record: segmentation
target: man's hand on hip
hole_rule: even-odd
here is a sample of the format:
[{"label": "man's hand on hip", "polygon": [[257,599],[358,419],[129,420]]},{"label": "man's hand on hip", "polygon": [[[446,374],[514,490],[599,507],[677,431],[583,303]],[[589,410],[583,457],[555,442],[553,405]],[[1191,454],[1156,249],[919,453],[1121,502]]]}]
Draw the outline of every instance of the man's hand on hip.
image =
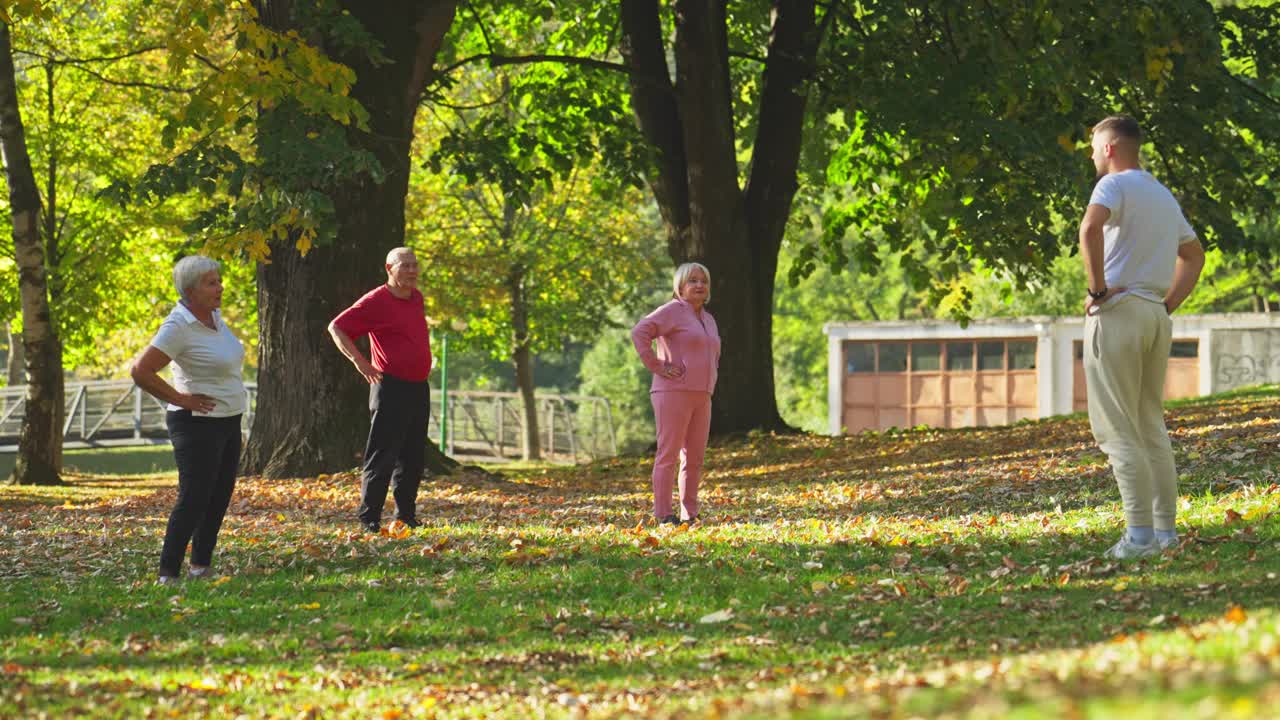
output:
[{"label": "man's hand on hip", "polygon": [[1100,310],[1100,306],[1108,301],[1118,294],[1126,291],[1126,288],[1120,287],[1108,288],[1105,295],[1095,300],[1092,296],[1086,293],[1084,305],[1084,310],[1086,315],[1094,315]]},{"label": "man's hand on hip", "polygon": [[361,375],[371,384],[380,384],[383,379],[383,373],[375,368],[373,365],[362,357],[358,357],[353,361]]}]

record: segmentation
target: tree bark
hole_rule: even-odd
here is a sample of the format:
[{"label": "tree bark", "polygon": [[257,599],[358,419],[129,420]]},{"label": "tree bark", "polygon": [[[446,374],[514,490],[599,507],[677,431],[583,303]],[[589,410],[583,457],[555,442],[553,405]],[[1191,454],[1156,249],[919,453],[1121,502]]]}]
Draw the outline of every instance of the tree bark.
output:
[{"label": "tree bark", "polygon": [[669,248],[674,262],[700,261],[711,269],[713,289],[709,308],[721,329],[722,349],[719,379],[713,402],[711,433],[716,436],[752,429],[785,429],[777,408],[772,367],[772,305],[778,254],[795,193],[807,94],[806,84],[821,36],[813,0],[776,0],[762,83],[759,117],[746,187],[739,187],[728,49],[725,0],[681,0],[675,4],[676,37],[674,49],[678,82],[668,89],[652,80],[667,77],[657,0],[621,0],[624,60],[644,77],[632,77],[633,108],[641,131],[659,157],[649,181],[668,227]]},{"label": "tree bark", "polygon": [[[456,0],[403,0],[366,3],[347,0],[340,3],[379,41],[388,63],[375,65],[362,52],[334,53],[334,59],[351,67],[358,76],[351,95],[369,111],[369,130],[349,129],[350,143],[374,153],[386,174],[381,184],[366,176],[330,190],[339,223],[336,237],[301,257],[289,242],[272,246],[272,263],[258,266],[260,357],[258,410],[242,466],[244,472],[273,477],[303,476],[349,468],[359,463],[368,429],[368,386],[332,344],[326,329],[330,320],[361,295],[385,280],[383,262],[387,250],[404,244],[404,207],[409,175],[414,116],[421,95],[433,71],[434,59],[455,15]],[[259,16],[274,29],[288,29],[290,3],[263,2]],[[446,465],[429,453],[428,459]]]},{"label": "tree bark", "polygon": [[60,347],[49,301],[40,223],[41,203],[26,143],[17,90],[9,25],[0,21],[0,143],[8,187],[22,311],[26,377],[25,404],[17,459],[12,481],[18,484],[57,484],[61,482],[63,397],[63,376]]},{"label": "tree bark", "polygon": [[525,419],[522,441],[522,457],[526,460],[541,460],[540,436],[532,365],[533,361],[529,347],[528,307],[524,292],[525,272],[523,266],[518,264],[513,267],[508,276],[507,286],[513,330],[512,359],[517,387],[520,392]]},{"label": "tree bark", "polygon": [[11,387],[24,384],[25,380],[25,358],[22,335],[14,332],[11,324],[6,324],[5,328],[9,350],[6,369],[7,385]]}]

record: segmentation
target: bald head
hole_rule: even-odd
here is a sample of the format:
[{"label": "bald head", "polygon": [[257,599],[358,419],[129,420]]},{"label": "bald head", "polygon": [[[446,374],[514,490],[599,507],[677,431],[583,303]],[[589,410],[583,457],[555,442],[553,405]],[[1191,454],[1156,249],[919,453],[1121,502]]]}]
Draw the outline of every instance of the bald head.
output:
[{"label": "bald head", "polygon": [[398,247],[389,251],[384,262],[388,265],[394,265],[406,258],[416,258],[415,254],[412,249],[405,247]]},{"label": "bald head", "polygon": [[387,285],[398,297],[407,297],[417,285],[419,270],[419,264],[413,251],[406,247],[400,247],[392,250],[387,254],[385,266],[388,278]]}]

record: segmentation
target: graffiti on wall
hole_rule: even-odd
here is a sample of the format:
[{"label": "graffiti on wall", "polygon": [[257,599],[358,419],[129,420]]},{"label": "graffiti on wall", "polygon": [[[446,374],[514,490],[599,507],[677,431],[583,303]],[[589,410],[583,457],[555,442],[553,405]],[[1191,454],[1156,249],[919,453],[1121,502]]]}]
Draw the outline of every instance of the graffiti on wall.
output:
[{"label": "graffiti on wall", "polygon": [[1213,392],[1219,392],[1247,385],[1280,382],[1280,330],[1264,329],[1215,331],[1213,335]]},{"label": "graffiti on wall", "polygon": [[1280,355],[1272,357],[1260,356],[1223,354],[1218,357],[1216,380],[1218,384],[1231,388],[1247,385],[1267,383],[1280,372]]}]

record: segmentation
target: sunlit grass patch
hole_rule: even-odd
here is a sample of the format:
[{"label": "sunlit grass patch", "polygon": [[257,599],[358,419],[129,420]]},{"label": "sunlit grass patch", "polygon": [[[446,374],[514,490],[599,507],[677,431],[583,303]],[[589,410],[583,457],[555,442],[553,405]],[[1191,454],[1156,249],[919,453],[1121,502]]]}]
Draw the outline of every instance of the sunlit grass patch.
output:
[{"label": "sunlit grass patch", "polygon": [[367,535],[354,523],[359,481],[354,473],[275,481],[242,479],[220,540],[215,579],[155,587],[152,576],[175,483],[172,475],[141,478],[84,477],[53,491],[0,488],[0,572],[7,590],[0,613],[0,715],[366,717],[707,717],[1219,717],[1275,715],[1280,659],[1280,567],[1279,402],[1274,394],[1185,406],[1169,413],[1183,477],[1178,548],[1146,561],[1123,565],[1099,557],[1123,526],[1115,486],[1080,417],[961,432],[929,430],[841,438],[757,434],[711,449],[702,499],[704,522],[685,528],[651,523],[648,458],[618,458],[589,466],[510,469],[506,479],[467,475],[430,480],[419,498],[424,528]]}]

